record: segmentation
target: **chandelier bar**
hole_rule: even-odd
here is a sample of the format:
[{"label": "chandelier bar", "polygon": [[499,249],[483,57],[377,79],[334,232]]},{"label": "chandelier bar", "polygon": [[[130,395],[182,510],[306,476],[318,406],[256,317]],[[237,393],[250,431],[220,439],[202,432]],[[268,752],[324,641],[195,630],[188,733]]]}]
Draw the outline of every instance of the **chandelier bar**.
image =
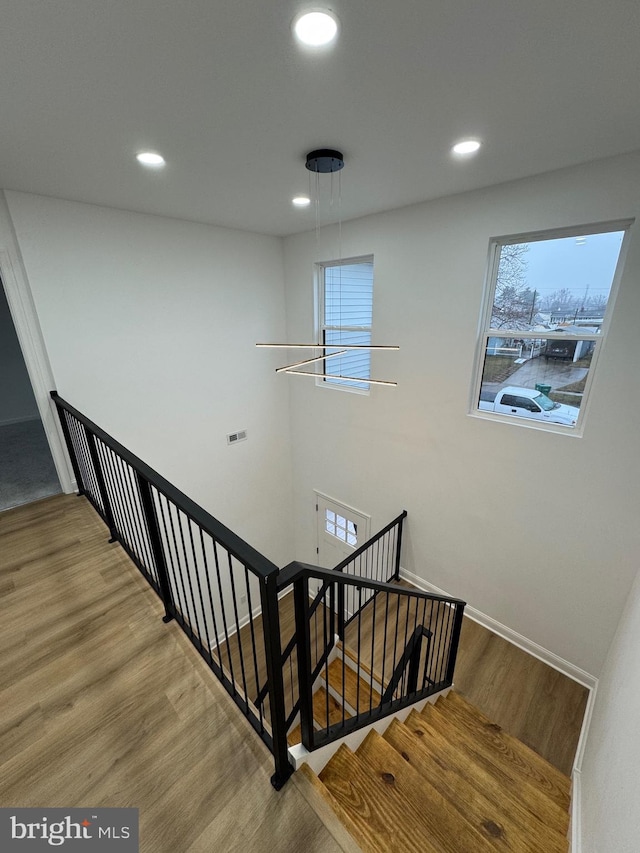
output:
[{"label": "chandelier bar", "polygon": [[359,350],[382,351],[397,351],[401,347],[394,345],[360,345],[336,344],[304,343],[287,344],[283,343],[256,343],[255,347],[268,348],[303,348],[326,349],[332,349],[339,348],[342,350]]},{"label": "chandelier bar", "polygon": [[320,355],[310,359],[306,359],[292,364],[281,367],[276,369],[276,373],[285,372],[304,365],[326,360],[332,358],[346,354],[346,350],[339,350],[338,352]]},{"label": "chandelier bar", "polygon": [[369,385],[369,384],[393,387],[397,387],[397,382],[382,380],[366,379],[344,376],[337,374],[329,374],[306,371],[290,370],[286,370],[288,375],[308,376],[312,377],[360,383]]}]

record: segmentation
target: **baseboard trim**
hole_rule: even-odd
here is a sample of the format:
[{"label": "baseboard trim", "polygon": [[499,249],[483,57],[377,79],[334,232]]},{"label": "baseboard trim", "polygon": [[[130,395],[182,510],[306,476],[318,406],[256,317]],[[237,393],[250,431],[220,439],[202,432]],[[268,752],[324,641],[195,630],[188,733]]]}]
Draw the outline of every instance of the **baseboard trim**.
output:
[{"label": "baseboard trim", "polygon": [[583,759],[597,694],[598,684],[596,679],[596,684],[590,689],[573,766],[572,775],[571,803],[570,814],[570,853],[581,853],[582,849],[581,834],[581,771]]},{"label": "baseboard trim", "polygon": [[582,849],[581,838],[581,771],[574,768],[572,775],[571,800],[570,827],[569,833],[570,849],[570,853],[581,853]]},{"label": "baseboard trim", "polygon": [[37,414],[32,416],[12,418],[0,421],[0,427],[40,420],[39,414]]},{"label": "baseboard trim", "polygon": [[[467,605],[464,610],[466,616],[519,648],[592,691],[597,684],[597,678],[547,649],[543,647],[471,606]],[[401,567],[399,576],[423,591],[444,596],[453,597],[448,593]]]}]

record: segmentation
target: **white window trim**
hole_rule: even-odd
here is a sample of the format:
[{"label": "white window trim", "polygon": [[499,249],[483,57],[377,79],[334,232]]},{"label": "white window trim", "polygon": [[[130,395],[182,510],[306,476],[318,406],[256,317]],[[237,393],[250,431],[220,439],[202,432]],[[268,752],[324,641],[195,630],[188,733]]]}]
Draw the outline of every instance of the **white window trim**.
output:
[{"label": "white window trim", "polygon": [[[373,254],[351,257],[330,261],[317,261],[314,266],[314,304],[315,338],[319,344],[323,345],[324,317],[324,268],[351,264],[375,262]],[[346,384],[340,384],[328,381],[319,377],[315,382],[317,387],[367,396],[371,394],[372,384],[367,389],[359,383],[354,382]],[[372,327],[356,326],[343,326],[339,328],[349,331],[372,331]]]},{"label": "white window trim", "polygon": [[[577,438],[582,438],[592,398],[591,390],[599,359],[606,341],[625,264],[630,232],[635,219],[623,219],[573,227],[567,227],[491,238],[489,245],[476,350],[468,413],[471,417],[514,425],[527,429],[534,429]],[[517,416],[513,416],[478,409],[487,339],[493,336],[500,336],[506,330],[497,330],[490,327],[500,253],[503,246],[529,242],[584,236],[599,233],[608,233],[615,231],[625,231],[617,262],[603,324],[599,334],[568,335],[563,332],[532,332],[518,331],[518,338],[529,339],[593,340],[595,344],[576,427],[568,428],[558,424],[545,423]]]}]

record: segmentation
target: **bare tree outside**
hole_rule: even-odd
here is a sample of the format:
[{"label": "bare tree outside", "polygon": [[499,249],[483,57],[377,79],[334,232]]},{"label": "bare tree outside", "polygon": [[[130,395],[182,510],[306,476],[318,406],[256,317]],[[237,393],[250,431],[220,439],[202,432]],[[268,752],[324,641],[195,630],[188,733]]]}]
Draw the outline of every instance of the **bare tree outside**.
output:
[{"label": "bare tree outside", "polygon": [[535,314],[538,309],[538,294],[527,285],[527,263],[526,254],[529,250],[529,244],[508,244],[502,246],[497,274],[491,322],[492,328],[499,329],[522,330],[529,329],[533,322]]}]

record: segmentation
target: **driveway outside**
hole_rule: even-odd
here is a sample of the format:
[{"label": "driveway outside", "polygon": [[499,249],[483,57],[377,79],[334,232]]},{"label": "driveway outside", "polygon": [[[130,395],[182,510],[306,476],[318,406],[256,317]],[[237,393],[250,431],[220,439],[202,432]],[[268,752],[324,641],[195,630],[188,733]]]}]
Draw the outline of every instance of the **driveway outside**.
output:
[{"label": "driveway outside", "polygon": [[584,367],[576,367],[573,363],[555,359],[546,359],[542,356],[527,361],[506,379],[502,382],[488,382],[482,384],[482,391],[495,393],[508,385],[530,388],[535,388],[536,383],[550,385],[554,390],[579,381],[587,375],[588,369]]}]

